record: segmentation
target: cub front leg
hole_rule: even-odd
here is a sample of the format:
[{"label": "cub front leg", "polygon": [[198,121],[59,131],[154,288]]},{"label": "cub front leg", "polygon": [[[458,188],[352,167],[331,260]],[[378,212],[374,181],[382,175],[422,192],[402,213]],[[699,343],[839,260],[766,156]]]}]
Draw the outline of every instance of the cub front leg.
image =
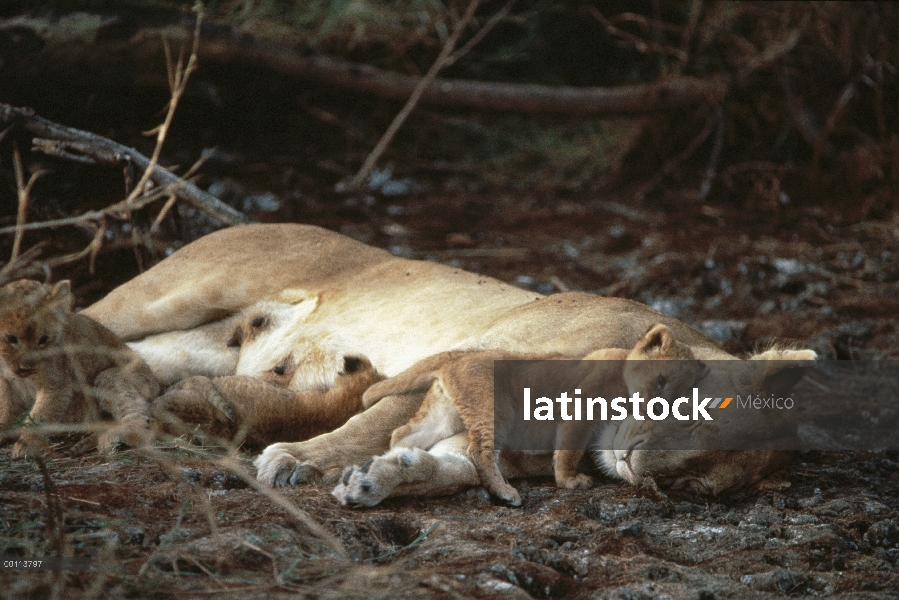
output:
[{"label": "cub front leg", "polygon": [[554,473],[557,486],[568,489],[577,489],[588,488],[593,485],[593,478],[577,470],[593,433],[594,427],[590,422],[576,422],[562,423],[558,426],[557,432],[556,447],[561,449],[554,451]]},{"label": "cub front leg", "polygon": [[0,376],[0,427],[12,425],[28,408],[24,394],[17,389],[12,382]]},{"label": "cub front leg", "polygon": [[164,432],[175,435],[180,435],[191,432],[193,427],[199,425],[202,431],[211,436],[227,440],[233,439],[239,428],[238,416],[233,406],[222,396],[212,380],[204,376],[195,376],[186,379],[171,387],[161,396],[153,401],[150,408],[153,420]]},{"label": "cub front leg", "polygon": [[111,450],[119,441],[131,447],[141,447],[152,443],[152,433],[150,427],[150,402],[160,393],[159,385],[147,367],[143,365],[129,365],[128,367],[107,369],[98,374],[94,382],[94,390],[102,410],[112,415],[114,423],[110,428],[98,435],[97,446],[99,450]]},{"label": "cub front leg", "polygon": [[361,464],[371,457],[387,451],[393,430],[407,422],[415,413],[422,403],[423,393],[389,396],[363,412],[350,418],[345,424],[331,432],[323,434],[303,442],[274,444],[266,448],[254,462],[258,480],[272,486],[285,486],[320,480],[327,484],[336,484],[345,468],[354,464]]},{"label": "cub front leg", "polygon": [[35,403],[29,414],[30,423],[20,435],[19,439],[13,447],[12,457],[20,457],[26,455],[33,455],[49,454],[51,450],[43,436],[34,429],[35,425],[48,422],[57,423],[62,421],[72,400],[72,392],[68,389],[41,388],[37,391]]},{"label": "cub front leg", "polygon": [[578,466],[585,452],[584,450],[557,450],[554,454],[554,474],[556,483],[558,487],[569,489],[580,489],[592,487],[593,483],[593,478],[583,473],[578,472]]}]

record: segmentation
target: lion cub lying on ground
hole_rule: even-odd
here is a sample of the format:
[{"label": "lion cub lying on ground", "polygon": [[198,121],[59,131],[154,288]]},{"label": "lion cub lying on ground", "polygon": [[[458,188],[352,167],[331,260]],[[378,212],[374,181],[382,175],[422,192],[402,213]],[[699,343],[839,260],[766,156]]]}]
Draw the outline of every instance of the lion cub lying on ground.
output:
[{"label": "lion cub lying on ground", "polygon": [[[440,441],[467,430],[469,438],[467,453],[474,464],[482,484],[493,494],[514,506],[522,504],[517,489],[508,484],[500,472],[494,441],[511,434],[514,418],[504,419],[509,424],[505,431],[494,431],[495,413],[515,414],[511,403],[516,402],[522,386],[512,380],[507,390],[494,390],[494,360],[551,360],[570,359],[559,354],[537,355],[492,351],[458,351],[439,354],[423,361],[397,376],[374,385],[364,393],[363,403],[367,408],[387,396],[428,390],[422,406],[407,424],[393,431],[390,447],[429,448]],[[662,395],[672,398],[683,395],[708,373],[708,367],[696,358],[687,346],[677,341],[668,326],[658,324],[651,327],[631,350],[617,349],[598,350],[584,357],[583,361],[599,361],[576,372],[576,381],[552,383],[554,389],[562,390],[578,388],[600,393],[607,398],[623,397],[638,392],[646,399]],[[592,479],[576,470],[597,425],[593,421],[563,420],[557,423],[555,439],[564,449],[554,451],[554,472],[557,485],[566,488],[579,488],[592,486]],[[513,434],[519,436],[535,435],[519,428]]]},{"label": "lion cub lying on ground", "polygon": [[[93,434],[79,442],[70,452],[80,454],[96,447],[106,451],[119,441],[131,446],[142,446],[150,441],[148,402],[159,393],[159,385],[144,361],[105,327],[90,318],[73,312],[70,281],[62,281],[53,286],[21,279],[0,289],[0,352],[2,372],[0,383],[0,426],[13,424],[21,413],[29,409],[28,418],[33,424],[48,423],[98,422],[110,418],[116,424],[100,434]],[[34,430],[25,430],[13,448],[13,456],[42,453],[48,450],[44,440]]]}]

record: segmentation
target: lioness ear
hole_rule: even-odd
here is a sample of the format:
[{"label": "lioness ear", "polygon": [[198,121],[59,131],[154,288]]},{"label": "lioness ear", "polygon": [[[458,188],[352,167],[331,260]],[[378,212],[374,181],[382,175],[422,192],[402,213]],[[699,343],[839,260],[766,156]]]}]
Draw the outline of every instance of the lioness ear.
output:
[{"label": "lioness ear", "polygon": [[674,342],[674,337],[670,329],[666,326],[662,324],[656,324],[638,341],[632,352],[631,356],[640,355],[650,355],[667,354],[671,349]]},{"label": "lioness ear", "polygon": [[760,361],[757,379],[766,396],[776,396],[781,397],[788,393],[802,378],[807,367],[817,358],[817,354],[811,350],[773,349],[751,357],[752,361]]}]

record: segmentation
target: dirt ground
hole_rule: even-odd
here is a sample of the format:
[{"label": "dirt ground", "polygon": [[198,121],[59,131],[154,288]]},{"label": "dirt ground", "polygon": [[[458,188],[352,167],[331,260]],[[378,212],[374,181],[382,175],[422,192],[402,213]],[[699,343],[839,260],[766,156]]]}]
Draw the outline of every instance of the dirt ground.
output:
[{"label": "dirt ground", "polygon": [[[280,492],[340,540],[350,558],[338,559],[327,544],[238,477],[189,450],[165,449],[154,458],[127,451],[113,455],[47,461],[48,480],[33,462],[11,460],[8,447],[0,451],[0,554],[26,556],[51,551],[55,542],[76,556],[90,556],[96,573],[0,572],[0,587],[6,597],[284,597],[457,598],[463,597],[556,598],[763,598],[789,596],[888,598],[899,596],[899,453],[804,453],[788,468],[791,487],[781,492],[722,498],[665,498],[603,478],[589,491],[558,491],[550,480],[519,481],[524,506],[518,510],[494,504],[481,488],[441,499],[395,499],[369,510],[343,509],[324,487],[304,486]],[[496,197],[420,195],[366,206],[364,199],[319,205],[304,220],[328,226],[406,256],[444,261],[544,292],[573,288],[637,299],[695,324],[732,352],[745,352],[776,339],[801,343],[840,359],[896,357],[899,264],[894,253],[899,232],[895,218],[849,222],[816,210],[796,210],[748,220],[738,211],[718,207],[672,213],[612,199],[555,199],[551,202],[513,196]]]}]

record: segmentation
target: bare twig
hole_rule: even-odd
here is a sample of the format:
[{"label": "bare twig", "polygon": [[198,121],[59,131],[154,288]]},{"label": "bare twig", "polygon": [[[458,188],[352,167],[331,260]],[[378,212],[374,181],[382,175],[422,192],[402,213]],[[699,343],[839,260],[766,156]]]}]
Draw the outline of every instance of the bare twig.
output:
[{"label": "bare twig", "polygon": [[158,162],[159,157],[178,104],[185,90],[190,76],[197,69],[197,59],[203,13],[200,9],[196,20],[191,53],[186,66],[184,66],[183,57],[179,57],[177,64],[172,62],[168,41],[164,38],[163,47],[165,52],[167,72],[169,77],[170,97],[167,107],[166,115],[162,123],[148,133],[155,133],[157,138],[153,153],[143,174],[126,199],[126,204],[130,204],[143,190],[145,185],[150,178]]},{"label": "bare twig", "polygon": [[693,37],[703,9],[702,0],[694,0],[691,4],[688,24],[683,30],[681,38],[681,49],[683,53],[683,57],[675,72],[679,73],[685,67],[689,58],[689,53]]},{"label": "bare twig", "polygon": [[691,141],[683,151],[671,159],[646,183],[637,190],[635,194],[636,199],[641,200],[653,190],[667,177],[672,173],[685,161],[708,139],[718,122],[718,112],[716,111],[707,121],[700,133],[695,137]]},{"label": "bare twig", "polygon": [[705,200],[710,192],[713,184],[716,177],[718,164],[724,144],[726,120],[725,119],[725,106],[723,102],[718,108],[716,122],[716,130],[713,148],[709,159],[709,163],[699,189],[698,200],[701,202]]},{"label": "bare twig", "polygon": [[[618,45],[625,47],[632,48],[640,54],[660,54],[673,56],[681,63],[686,63],[688,56],[683,49],[662,44],[658,41],[650,42],[617,27],[611,22],[595,7],[587,5],[583,8],[604,27],[607,33],[621,40]],[[652,30],[653,35],[658,37],[659,28],[653,25]],[[659,23],[658,19],[653,19],[653,23]]]},{"label": "bare twig", "polygon": [[34,459],[42,476],[47,505],[47,524],[48,536],[51,547],[58,557],[63,555],[64,545],[63,516],[55,486],[44,461],[40,456],[36,456]]},{"label": "bare twig", "polygon": [[18,204],[15,234],[11,256],[10,263],[14,262],[19,254],[22,240],[24,233],[24,227],[27,216],[27,211],[29,200],[31,190],[39,177],[47,172],[44,170],[39,170],[33,173],[26,184],[24,181],[24,176],[20,153],[17,144],[15,144],[13,153],[14,159],[14,168],[17,187]]},{"label": "bare twig", "polygon": [[484,39],[489,32],[501,21],[508,15],[517,0],[508,0],[504,6],[498,11],[476,32],[474,36],[460,48],[451,54],[443,67],[444,69],[452,65]]},{"label": "bare twig", "polygon": [[399,129],[417,105],[424,91],[434,79],[439,71],[445,67],[450,61],[452,53],[458,41],[474,14],[481,0],[470,0],[468,7],[444,45],[441,51],[429,70],[414,89],[404,105],[388,127],[372,151],[367,157],[359,171],[348,184],[349,189],[358,189],[366,182],[376,164]]}]

